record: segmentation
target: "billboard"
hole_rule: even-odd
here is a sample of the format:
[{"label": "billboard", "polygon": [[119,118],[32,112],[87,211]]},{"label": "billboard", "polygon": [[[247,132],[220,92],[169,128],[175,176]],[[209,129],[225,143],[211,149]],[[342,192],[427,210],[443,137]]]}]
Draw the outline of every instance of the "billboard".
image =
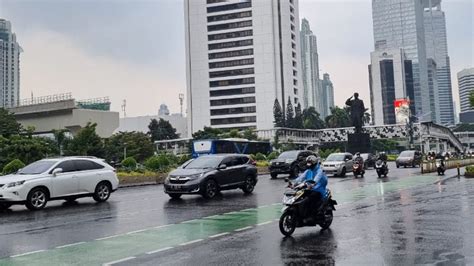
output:
[{"label": "billboard", "polygon": [[399,124],[403,124],[408,122],[410,117],[410,101],[407,99],[402,98],[404,99],[396,99],[394,102],[395,111],[396,123]]}]

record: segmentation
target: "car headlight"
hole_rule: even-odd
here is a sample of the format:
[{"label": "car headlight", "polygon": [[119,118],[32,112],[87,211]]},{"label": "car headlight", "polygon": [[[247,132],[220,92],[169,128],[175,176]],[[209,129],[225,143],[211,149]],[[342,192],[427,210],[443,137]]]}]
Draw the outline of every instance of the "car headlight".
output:
[{"label": "car headlight", "polygon": [[25,182],[25,180],[21,180],[23,181],[12,182],[7,184],[7,188],[15,187],[16,186],[20,186],[24,184]]},{"label": "car headlight", "polygon": [[205,174],[203,173],[199,173],[201,174],[196,174],[188,176],[188,177],[190,180],[194,180],[199,178],[203,176]]}]

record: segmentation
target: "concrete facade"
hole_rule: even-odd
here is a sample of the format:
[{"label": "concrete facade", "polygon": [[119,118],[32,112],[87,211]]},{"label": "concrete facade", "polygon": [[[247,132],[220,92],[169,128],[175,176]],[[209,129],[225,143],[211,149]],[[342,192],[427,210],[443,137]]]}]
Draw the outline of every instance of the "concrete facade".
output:
[{"label": "concrete facade", "polygon": [[235,0],[223,1],[185,0],[185,8],[187,84],[188,136],[206,126],[218,128],[273,128],[273,104],[276,98],[285,110],[289,97],[294,106],[301,101],[303,92],[301,82],[300,48],[298,0]]},{"label": "concrete facade", "polygon": [[457,73],[459,92],[461,110],[460,111],[460,123],[474,123],[474,108],[470,104],[469,98],[470,94],[474,91],[474,68],[469,68],[461,71]]}]

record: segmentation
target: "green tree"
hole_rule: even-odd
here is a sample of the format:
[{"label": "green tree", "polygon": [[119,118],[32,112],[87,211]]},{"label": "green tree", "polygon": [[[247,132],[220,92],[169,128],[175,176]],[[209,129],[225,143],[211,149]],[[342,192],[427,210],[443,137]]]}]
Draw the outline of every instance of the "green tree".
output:
[{"label": "green tree", "polygon": [[3,167],[3,174],[5,175],[17,172],[19,170],[24,167],[25,167],[25,165],[22,161],[18,159],[14,159]]},{"label": "green tree", "polygon": [[156,119],[152,119],[148,127],[149,128],[149,132],[148,133],[151,137],[152,142],[153,141],[164,140],[168,140],[175,139],[179,138],[179,134],[176,133],[176,129],[169,123],[170,122],[161,118],[160,118],[158,122]]},{"label": "green tree", "polygon": [[118,132],[109,138],[105,140],[105,159],[110,162],[117,162],[121,161],[124,157],[124,151],[127,157],[132,157],[139,162],[144,162],[148,158],[154,154],[154,146],[149,136],[141,132]]},{"label": "green tree", "polygon": [[255,130],[248,128],[244,130],[242,134],[242,137],[249,140],[258,140],[258,136],[256,132],[255,131]]},{"label": "green tree", "polygon": [[97,135],[96,130],[97,124],[88,122],[86,126],[79,130],[75,137],[67,142],[67,146],[64,151],[65,155],[95,156],[98,157],[103,158],[105,154],[104,145],[103,140]]},{"label": "green tree", "polygon": [[14,135],[8,138],[0,136],[0,169],[2,169],[6,164],[15,159],[18,159],[27,164],[31,163],[44,158],[50,156],[57,154],[57,150],[55,145],[53,141],[45,138],[35,137],[30,138],[25,136],[18,135]]},{"label": "green tree", "polygon": [[294,128],[295,126],[295,125],[294,118],[295,120],[294,112],[293,103],[292,105],[291,99],[289,96],[288,99],[286,113],[286,127],[290,128]]},{"label": "green tree", "polygon": [[67,138],[66,133],[69,130],[61,129],[56,129],[52,131],[53,133],[54,139],[58,148],[59,152],[59,155],[62,155],[63,151],[63,145]]},{"label": "green tree", "polygon": [[220,129],[217,129],[209,127],[204,127],[203,130],[200,130],[196,132],[192,135],[194,140],[211,139],[219,139],[221,134],[224,132]]},{"label": "green tree", "polygon": [[326,124],[328,128],[333,128],[350,127],[351,125],[350,117],[348,112],[346,109],[340,108],[336,106],[336,107],[331,108],[331,114],[327,117],[326,118]]},{"label": "green tree", "polygon": [[398,142],[394,140],[390,139],[376,139],[372,140],[372,146],[373,150],[380,152],[384,151],[385,152],[396,150],[398,145]]},{"label": "green tree", "polygon": [[371,118],[371,117],[370,113],[366,111],[364,114],[363,119],[362,117],[363,123],[363,124],[367,124],[366,125],[370,124]]},{"label": "green tree", "polygon": [[122,168],[123,167],[128,170],[135,170],[137,166],[137,161],[132,157],[128,157],[121,161]]},{"label": "green tree", "polygon": [[304,124],[302,110],[301,105],[302,104],[298,103],[295,108],[295,112],[294,125],[295,128],[302,129],[304,128]]},{"label": "green tree", "polygon": [[469,95],[469,100],[471,108],[472,107],[474,107],[474,91],[471,91]]},{"label": "green tree", "polygon": [[16,135],[20,134],[22,129],[21,125],[17,122],[13,114],[7,110],[3,108],[0,108],[0,135],[7,137],[8,137],[12,135]]},{"label": "green tree", "polygon": [[315,107],[310,107],[308,108],[303,110],[303,115],[302,113],[303,119],[303,124],[305,129],[321,129],[325,128],[325,122],[321,119],[320,114],[316,111]]},{"label": "green tree", "polygon": [[219,138],[243,138],[242,134],[240,134],[239,130],[235,129],[231,129],[230,131],[226,131],[220,134],[219,133]]},{"label": "green tree", "polygon": [[274,123],[275,127],[285,127],[285,118],[283,113],[282,108],[277,98],[276,100],[275,98],[273,110],[274,119]]}]

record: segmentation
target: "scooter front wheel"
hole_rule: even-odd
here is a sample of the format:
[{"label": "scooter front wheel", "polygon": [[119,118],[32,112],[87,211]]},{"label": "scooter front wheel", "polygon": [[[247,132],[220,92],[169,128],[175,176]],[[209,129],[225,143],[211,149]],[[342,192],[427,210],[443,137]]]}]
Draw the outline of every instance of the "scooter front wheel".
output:
[{"label": "scooter front wheel", "polygon": [[325,211],[324,218],[324,222],[320,224],[321,228],[324,229],[328,229],[332,223],[333,219],[333,211],[329,209]]},{"label": "scooter front wheel", "polygon": [[285,236],[291,236],[295,230],[296,228],[296,217],[294,213],[289,211],[285,211],[280,218],[279,223],[279,228],[281,233]]}]

